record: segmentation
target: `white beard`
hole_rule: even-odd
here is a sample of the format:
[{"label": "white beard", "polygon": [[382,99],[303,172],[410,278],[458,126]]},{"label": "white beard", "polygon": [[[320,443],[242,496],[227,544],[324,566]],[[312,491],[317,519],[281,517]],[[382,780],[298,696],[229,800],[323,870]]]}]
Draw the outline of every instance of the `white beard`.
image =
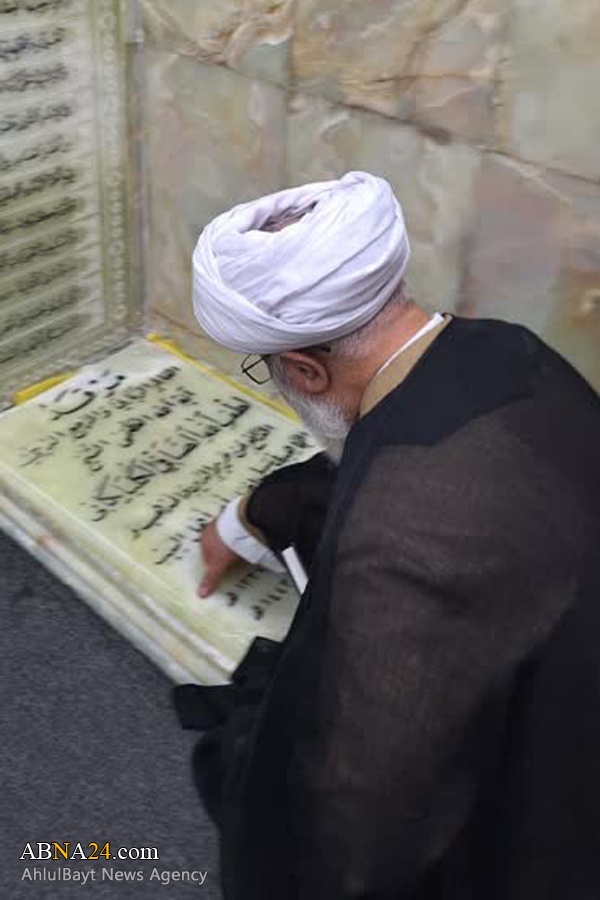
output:
[{"label": "white beard", "polygon": [[310,400],[305,395],[284,383],[273,372],[273,380],[282,395],[290,406],[300,417],[308,429],[319,443],[324,447],[326,453],[334,463],[339,464],[343,453],[345,441],[353,423],[340,407],[330,402]]}]

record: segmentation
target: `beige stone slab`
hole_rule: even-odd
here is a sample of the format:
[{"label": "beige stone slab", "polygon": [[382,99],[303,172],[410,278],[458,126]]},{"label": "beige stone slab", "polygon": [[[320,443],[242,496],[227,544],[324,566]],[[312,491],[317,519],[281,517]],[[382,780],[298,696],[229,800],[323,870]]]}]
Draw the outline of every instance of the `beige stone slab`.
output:
[{"label": "beige stone slab", "polygon": [[146,53],[146,144],[149,211],[146,286],[146,308],[164,313],[170,320],[198,332],[191,299],[191,260],[193,248],[202,229],[213,217],[236,204],[278,190],[284,185],[285,91],[271,84],[250,80],[224,67],[201,64],[193,59],[159,51]]},{"label": "beige stone slab", "polygon": [[467,250],[467,263],[463,302],[458,309],[466,314],[492,316],[520,322],[532,328],[571,360],[596,386],[600,388],[600,189],[578,179],[560,176],[492,154],[486,160],[477,183],[478,213],[474,220]]},{"label": "beige stone slab", "polygon": [[414,128],[377,115],[336,105],[317,97],[304,94],[295,96],[291,109],[288,131],[288,171],[291,184],[335,178],[350,170],[364,170],[383,177],[389,181],[403,206],[413,253],[407,274],[407,281],[415,297],[427,307],[452,311],[457,300],[460,278],[462,246],[470,218],[473,183],[480,164],[479,152],[467,146],[456,144],[445,145],[430,139]]},{"label": "beige stone slab", "polygon": [[505,50],[508,5],[502,0],[370,0],[297,0],[292,56],[293,74],[300,89],[317,93],[336,101],[362,107],[405,120],[409,120],[473,142],[493,143],[495,131],[495,81],[499,62]]},{"label": "beige stone slab", "polygon": [[239,564],[211,597],[202,601],[195,593],[204,572],[197,537],[230,498],[246,492],[275,467],[309,457],[318,448],[299,423],[257,396],[144,339],[93,366],[87,366],[73,378],[4,413],[0,419],[0,485],[12,504],[39,518],[55,550],[70,547],[117,588],[122,584],[123,602],[121,610],[113,588],[105,602],[157,646],[190,669],[190,653],[213,669],[230,673],[258,633],[279,641],[286,633],[298,599],[287,577]]},{"label": "beige stone slab", "polygon": [[597,0],[515,0],[510,56],[505,67],[504,84],[504,129],[505,149],[520,158],[560,169],[568,173],[600,180],[600,104],[598,98],[598,86],[600,82],[600,5]]},{"label": "beige stone slab", "polygon": [[288,45],[291,34],[293,0],[189,0],[141,0],[145,39],[154,46],[208,63],[224,64],[252,77],[263,78],[284,85],[287,80],[287,63]]}]

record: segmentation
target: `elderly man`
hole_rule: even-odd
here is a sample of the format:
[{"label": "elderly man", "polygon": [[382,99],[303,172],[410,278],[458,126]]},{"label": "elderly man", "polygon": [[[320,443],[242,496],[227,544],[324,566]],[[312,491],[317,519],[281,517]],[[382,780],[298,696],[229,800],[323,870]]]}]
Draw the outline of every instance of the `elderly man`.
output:
[{"label": "elderly man", "polygon": [[569,365],[526,328],[497,321],[427,313],[407,298],[403,285],[410,249],[400,206],[384,179],[353,171],[337,181],[306,185],[241,205],[214,220],[201,234],[194,253],[194,302],[197,319],[212,338],[235,351],[260,354],[284,396],[323,442],[328,452],[270,475],[250,496],[232,504],[201,536],[207,576],[199,592],[206,596],[237,555],[275,567],[288,543],[297,547],[309,571],[308,584],[284,644],[257,643],[236,674],[233,693],[211,695],[218,721],[199,744],[195,760],[198,784],[222,832],[222,885],[227,900],[598,900],[600,893],[600,407],[597,396]]}]

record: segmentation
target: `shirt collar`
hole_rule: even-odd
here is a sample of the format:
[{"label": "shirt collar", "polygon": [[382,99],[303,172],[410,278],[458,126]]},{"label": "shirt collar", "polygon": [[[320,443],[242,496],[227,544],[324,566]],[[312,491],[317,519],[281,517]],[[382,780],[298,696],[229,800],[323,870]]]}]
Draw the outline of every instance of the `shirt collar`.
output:
[{"label": "shirt collar", "polygon": [[359,419],[365,415],[390,392],[405,379],[417,362],[441,332],[450,322],[452,318],[451,314],[444,313],[442,321],[425,332],[422,336],[411,342],[377,372],[368,383],[362,396],[359,413]]}]

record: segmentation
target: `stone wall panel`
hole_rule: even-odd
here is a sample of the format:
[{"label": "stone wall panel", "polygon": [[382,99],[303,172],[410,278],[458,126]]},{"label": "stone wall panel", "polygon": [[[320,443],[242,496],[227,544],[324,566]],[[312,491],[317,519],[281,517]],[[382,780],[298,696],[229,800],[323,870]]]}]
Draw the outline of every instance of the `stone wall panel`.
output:
[{"label": "stone wall panel", "polygon": [[368,3],[357,0],[298,0],[292,54],[293,73],[298,87],[339,102],[362,107],[404,120],[408,119],[473,142],[493,143],[495,138],[495,85],[498,62],[503,53],[507,21],[506,4],[500,0],[374,0]]},{"label": "stone wall panel", "polygon": [[149,200],[146,300],[148,311],[159,311],[175,322],[198,332],[199,326],[193,313],[191,294],[191,255],[201,229],[215,216],[234,205],[282,188],[284,174],[284,137],[285,93],[274,85],[246,78],[224,67],[201,64],[192,59],[161,51],[147,52],[147,72],[146,133]]},{"label": "stone wall panel", "polygon": [[559,175],[491,154],[485,161],[477,180],[476,193],[477,212],[470,229],[463,297],[459,310],[465,314],[490,316],[520,322],[530,327],[575,363],[592,382],[600,383],[600,189],[581,180]]},{"label": "stone wall panel", "polygon": [[505,150],[517,157],[595,180],[600,180],[600,106],[598,95],[600,80],[600,5],[597,0],[515,0],[514,25],[509,54],[505,67],[503,108],[504,116]]},{"label": "stone wall panel", "polygon": [[287,51],[292,29],[292,0],[142,0],[143,25],[146,39],[151,45],[185,56],[189,56],[201,62],[227,65],[245,74],[283,84],[287,81]]}]

